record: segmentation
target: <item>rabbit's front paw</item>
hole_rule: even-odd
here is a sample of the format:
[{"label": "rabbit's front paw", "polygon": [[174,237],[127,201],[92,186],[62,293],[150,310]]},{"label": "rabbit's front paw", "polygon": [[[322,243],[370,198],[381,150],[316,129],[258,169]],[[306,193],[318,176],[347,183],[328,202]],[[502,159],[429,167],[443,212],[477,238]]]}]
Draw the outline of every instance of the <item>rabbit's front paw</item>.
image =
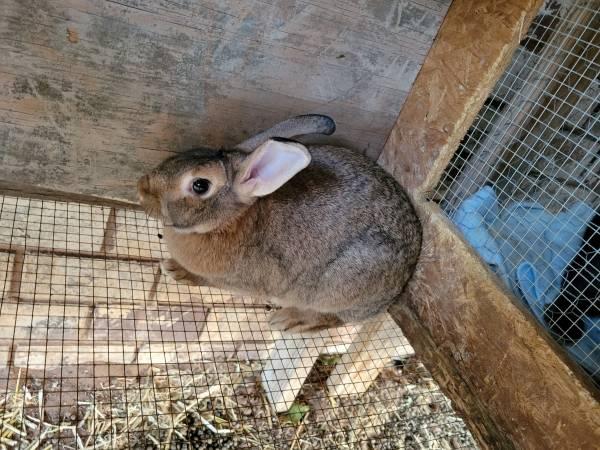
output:
[{"label": "rabbit's front paw", "polygon": [[181,283],[187,284],[194,285],[193,275],[189,273],[186,269],[179,265],[175,260],[171,259],[163,259],[160,263],[161,272],[167,276]]},{"label": "rabbit's front paw", "polygon": [[290,333],[300,333],[315,332],[326,329],[339,326],[342,324],[341,320],[336,316],[332,314],[325,314],[309,311],[304,311],[293,307],[289,307],[275,311],[271,316],[269,322],[270,326],[273,330],[282,331]]},{"label": "rabbit's front paw", "polygon": [[295,308],[284,308],[274,312],[271,316],[269,322],[270,326],[273,330],[291,332],[297,328],[302,327],[305,323],[302,318],[298,313],[298,310]]}]

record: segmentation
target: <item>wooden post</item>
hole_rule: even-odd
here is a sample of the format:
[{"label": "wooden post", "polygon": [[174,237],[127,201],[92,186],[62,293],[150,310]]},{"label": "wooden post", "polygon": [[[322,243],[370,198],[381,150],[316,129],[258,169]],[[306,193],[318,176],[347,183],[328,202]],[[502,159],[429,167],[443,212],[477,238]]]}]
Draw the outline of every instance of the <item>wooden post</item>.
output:
[{"label": "wooden post", "polygon": [[320,347],[316,346],[311,339],[286,335],[275,342],[275,346],[271,353],[261,376],[262,383],[271,404],[277,413],[285,412],[289,410],[301,388],[310,371],[320,355]]},{"label": "wooden post", "polygon": [[390,311],[425,364],[466,421],[482,448],[595,448],[600,440],[600,413],[596,391],[556,345],[521,306],[502,286],[457,232],[436,205],[427,202],[425,196],[437,183],[454,152],[496,81],[502,73],[541,2],[537,0],[496,2],[491,0],[472,0],[453,3],[384,149],[379,161],[412,195],[424,225],[424,250],[417,272],[404,301],[397,304]]},{"label": "wooden post", "polygon": [[[524,76],[525,80],[521,81],[521,88],[514,95],[519,99],[512,103],[506,112],[502,114],[501,119],[494,122],[480,146],[448,189],[451,195],[448,201],[452,207],[457,208],[460,201],[474,193],[486,180],[492,172],[510,144],[523,133],[520,127],[523,120],[529,116],[536,107],[547,109],[547,106],[540,106],[540,99],[549,85],[556,83],[555,78],[561,66],[561,59],[566,58],[563,49],[570,48],[575,44],[576,38],[568,34],[577,18],[575,13],[580,11],[571,5],[558,27],[553,33],[542,51],[536,58],[536,62]],[[576,59],[577,55],[572,55],[570,59]],[[592,16],[591,11],[587,15]]]},{"label": "wooden post", "polygon": [[336,396],[358,394],[365,392],[375,380],[383,368],[390,362],[393,357],[406,357],[414,355],[414,351],[402,333],[399,327],[394,321],[389,314],[377,317],[364,324],[359,332],[355,335],[355,339],[334,369],[327,382],[329,391]]}]

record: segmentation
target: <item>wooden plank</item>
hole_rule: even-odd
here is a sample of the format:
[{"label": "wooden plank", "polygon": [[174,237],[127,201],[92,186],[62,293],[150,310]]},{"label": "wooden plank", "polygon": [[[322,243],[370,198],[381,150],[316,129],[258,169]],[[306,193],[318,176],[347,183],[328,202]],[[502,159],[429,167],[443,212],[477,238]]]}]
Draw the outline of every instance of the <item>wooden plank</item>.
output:
[{"label": "wooden plank", "polygon": [[492,0],[467,0],[453,3],[424,64],[415,82],[385,145],[379,160],[380,164],[414,194],[427,193],[436,185],[448,163],[489,93],[507,66],[520,40],[524,35],[541,4],[542,0],[512,0],[499,3]]},{"label": "wooden plank", "polygon": [[[448,188],[451,195],[447,200],[453,208],[458,208],[460,202],[475,193],[487,180],[514,140],[518,140],[525,130],[533,135],[532,139],[541,142],[548,141],[533,131],[540,122],[544,131],[553,117],[563,117],[552,110],[551,117],[540,120],[537,116],[536,109],[546,111],[549,107],[541,102],[549,86],[563,84],[563,80],[557,81],[557,73],[563,64],[568,67],[572,65],[565,59],[565,53],[558,50],[562,48],[569,52],[575,47],[576,43],[582,36],[568,36],[572,32],[573,24],[582,19],[580,11],[572,4],[561,10],[562,19],[553,31],[539,55],[535,55],[535,62],[518,80],[519,86],[511,86],[511,97],[516,99],[510,102],[499,117],[494,117],[485,127],[489,127],[469,161]],[[574,54],[568,59],[575,60],[581,57]],[[589,17],[595,15],[591,10],[585,14]],[[516,164],[522,166],[521,158]],[[566,78],[575,78],[572,73]],[[565,98],[564,94],[555,98]],[[570,104],[577,103],[571,99]],[[532,122],[530,126],[527,122]]]},{"label": "wooden plank", "polygon": [[280,413],[288,411],[296,398],[307,376],[321,353],[320,347],[315,346],[311,339],[306,340],[301,337],[297,337],[286,335],[277,340],[261,374],[262,385],[271,405],[276,412]]},{"label": "wooden plank", "polygon": [[402,333],[399,327],[388,313],[381,317],[377,317],[364,324],[361,329],[355,336],[353,341],[334,369],[329,378],[327,384],[330,393],[338,396],[360,394],[365,392],[375,380],[383,368],[390,363],[393,357],[405,358],[414,355],[414,351]]},{"label": "wooden plank", "polygon": [[185,342],[173,343],[153,342],[141,346],[136,359],[137,364],[147,364],[151,365],[164,364],[184,364],[212,360],[232,359],[237,357],[237,349],[235,343],[213,343]]},{"label": "wooden plank", "polygon": [[14,256],[12,253],[4,252],[0,252],[0,299],[4,299],[6,295],[7,296],[11,294],[11,280],[13,276],[13,272]]},{"label": "wooden plank", "polygon": [[263,308],[252,308],[234,307],[222,308],[216,307],[211,309],[206,319],[206,325],[200,338],[201,342],[216,342],[257,341],[274,341],[280,334],[271,330],[268,323],[270,312]]},{"label": "wooden plank", "polygon": [[136,347],[128,344],[121,345],[117,344],[112,345],[66,344],[38,345],[20,344],[15,347],[13,362],[14,366],[18,368],[51,370],[63,366],[68,366],[103,363],[126,364],[134,362],[136,352]]},{"label": "wooden plank", "polygon": [[26,254],[23,269],[19,298],[34,301],[57,301],[74,304],[84,303],[88,304],[97,303],[129,304],[150,301],[152,297],[152,288],[155,282],[156,264],[143,264],[132,261],[120,261],[95,258],[83,258],[34,254]]},{"label": "wooden plank", "polygon": [[[244,360],[267,360],[277,340],[282,338],[280,332],[272,331],[269,325],[270,312],[263,308],[254,308],[247,306],[226,307],[214,306],[206,318],[206,325],[199,339],[200,343],[219,345],[233,343],[236,350],[237,358]],[[301,336],[305,344],[319,349],[320,354],[338,354],[345,353],[352,342],[361,325],[348,325],[334,329],[323,331],[315,335]]]},{"label": "wooden plank", "polygon": [[[264,308],[240,306],[213,306],[206,319],[206,325],[200,338],[201,342],[247,342],[262,341],[271,342],[283,337],[280,332],[272,330],[269,324],[269,320],[271,313]],[[352,342],[363,324],[351,324],[315,333],[301,336],[307,344],[320,348],[322,353],[343,353]]]},{"label": "wooden plank", "polygon": [[504,69],[513,51],[539,5],[540,1],[511,1],[499,3],[491,1],[454,2],[417,79],[379,160],[380,164],[410,190],[424,225],[424,250],[415,276],[404,299],[389,310],[439,384],[465,419],[482,448],[594,448],[600,439],[600,413],[596,391],[581,375],[580,369],[573,364],[511,295],[507,293],[435,206],[427,203],[424,197],[435,185],[489,92]]},{"label": "wooden plank", "polygon": [[121,306],[152,302],[168,304],[196,305],[227,302],[233,298],[232,294],[212,288],[184,285],[162,275],[158,275],[159,268],[157,262],[146,262],[106,259],[102,257],[82,257],[34,253],[25,253],[19,293],[12,293],[22,300],[41,302],[51,301],[77,305],[81,303],[90,304],[109,304]]},{"label": "wooden plank", "polygon": [[4,54],[0,98],[0,144],[4,150],[0,178],[31,191],[53,190],[135,202],[135,180],[150,167],[173,152],[200,145],[217,147],[231,145],[291,115],[312,112],[335,114],[339,126],[336,141],[350,143],[359,150],[376,157],[398,113],[448,7],[449,1],[364,2],[354,5],[336,0],[297,4],[280,1],[267,3],[256,0],[245,2],[161,2],[157,0],[102,2],[87,0],[62,0],[40,3],[33,0],[7,0],[2,5],[0,44]]},{"label": "wooden plank", "polygon": [[[8,368],[10,355],[11,351],[11,346],[9,345],[0,345],[0,369],[4,369]],[[4,375],[4,372],[2,378],[0,378],[0,382],[4,381],[8,381],[8,374]]]},{"label": "wooden plank", "polygon": [[181,304],[185,305],[200,304],[221,304],[228,303],[247,304],[252,304],[253,300],[248,298],[237,296],[230,292],[211,287],[203,286],[192,286],[178,282],[167,276],[160,274],[155,289],[156,289],[155,298],[157,302],[167,304]]},{"label": "wooden plank", "polygon": [[[313,366],[321,354],[344,354],[349,350],[362,331],[363,324],[358,325],[348,325],[328,330],[324,330],[318,333],[296,336],[277,332],[272,334],[275,341],[269,354],[261,376],[262,385],[272,406],[276,412],[284,412],[288,410],[296,398]],[[394,322],[393,329],[398,330]]]},{"label": "wooden plank", "polygon": [[138,354],[137,363],[142,364],[181,364],[212,360],[235,359],[243,361],[261,361],[267,359],[274,346],[274,341],[232,341],[190,342],[152,342],[141,346]]},{"label": "wooden plank", "polygon": [[[407,297],[390,310],[421,358],[452,401],[455,408],[464,415],[472,432],[488,447],[546,448],[593,448],[600,438],[600,410],[597,391],[581,375],[580,371],[513,296],[505,291],[495,276],[453,228],[441,211],[433,205],[420,204],[425,230],[424,242],[428,242],[427,252],[420,264],[415,282],[411,285]],[[550,423],[562,425],[549,428]]]},{"label": "wooden plank", "polygon": [[109,230],[114,232],[113,240],[110,245],[106,248],[107,252],[116,254],[120,256],[152,258],[158,260],[169,257],[166,245],[159,237],[162,232],[162,227],[156,219],[149,218],[144,212],[118,208],[114,214],[114,227]]},{"label": "wooden plank", "polygon": [[0,302],[0,339],[7,340],[20,340],[37,339],[42,340],[51,339],[69,341],[77,341],[84,338],[87,333],[86,329],[91,317],[91,308],[87,306],[72,306],[43,303],[39,304],[14,303]]},{"label": "wooden plank", "polygon": [[142,306],[130,306],[116,307],[112,305],[99,305],[94,308],[94,314],[87,338],[97,342],[128,342],[132,343],[159,342],[169,343],[186,342],[198,342],[206,320],[206,311],[201,307],[187,307],[175,305],[155,305],[149,304]]},{"label": "wooden plank", "polygon": [[100,250],[105,224],[108,214],[108,208],[77,203],[2,196],[0,200],[0,244],[7,246],[31,246],[44,247],[49,249],[92,252]]}]

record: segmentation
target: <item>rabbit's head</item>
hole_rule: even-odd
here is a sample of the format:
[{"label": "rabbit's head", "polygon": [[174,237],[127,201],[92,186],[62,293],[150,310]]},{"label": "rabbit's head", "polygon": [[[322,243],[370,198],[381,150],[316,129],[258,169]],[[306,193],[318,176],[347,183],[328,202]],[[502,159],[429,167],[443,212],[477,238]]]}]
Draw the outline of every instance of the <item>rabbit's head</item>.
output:
[{"label": "rabbit's head", "polygon": [[178,154],[166,160],[138,181],[138,196],[141,204],[148,214],[161,220],[165,226],[170,226],[179,232],[206,233],[220,228],[238,217],[259,198],[274,192],[310,163],[310,154],[302,144],[287,139],[271,138],[250,153],[240,150],[220,151],[208,149],[196,149]]}]

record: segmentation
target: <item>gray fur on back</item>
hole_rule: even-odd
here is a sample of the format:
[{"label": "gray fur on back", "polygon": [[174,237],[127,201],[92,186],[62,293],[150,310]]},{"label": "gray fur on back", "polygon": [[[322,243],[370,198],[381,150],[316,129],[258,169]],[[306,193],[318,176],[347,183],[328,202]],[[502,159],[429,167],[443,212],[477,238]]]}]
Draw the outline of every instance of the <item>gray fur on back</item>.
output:
[{"label": "gray fur on back", "polygon": [[[241,288],[251,287],[265,295],[276,297],[282,306],[302,306],[325,312],[334,312],[345,321],[361,320],[383,310],[400,295],[414,270],[421,246],[421,226],[408,196],[392,177],[372,161],[348,149],[328,146],[308,146],[312,159],[312,163],[276,192],[258,201],[257,205],[261,228],[242,250],[245,268],[238,273],[242,277],[234,282]],[[270,267],[269,273],[265,273],[264,267]]]}]

